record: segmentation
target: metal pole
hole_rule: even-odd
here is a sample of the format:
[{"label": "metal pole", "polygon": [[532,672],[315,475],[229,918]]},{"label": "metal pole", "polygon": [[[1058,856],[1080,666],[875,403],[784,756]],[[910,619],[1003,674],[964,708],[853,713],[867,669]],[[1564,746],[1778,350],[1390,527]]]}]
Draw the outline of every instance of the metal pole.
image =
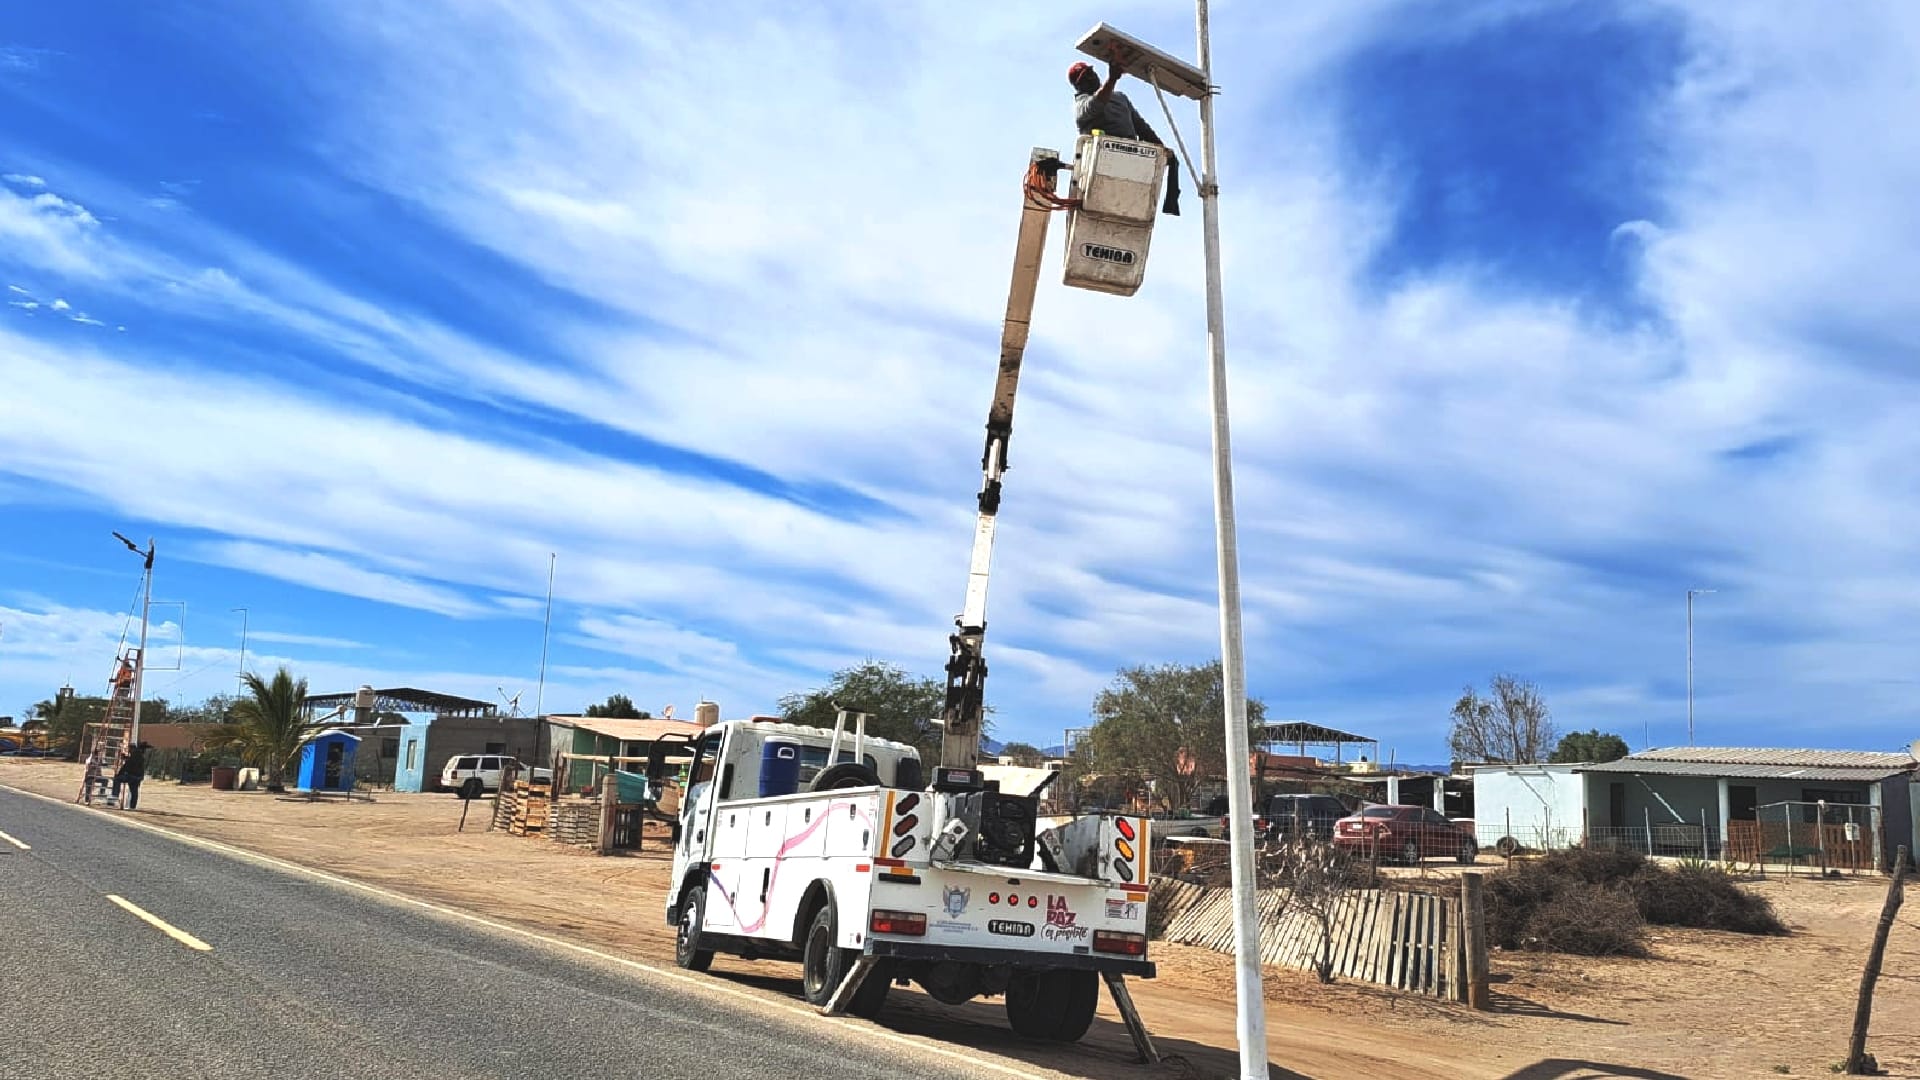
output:
[{"label": "metal pole", "polygon": [[1242,1080],[1265,1080],[1269,1075],[1263,985],[1257,917],[1245,668],[1231,464],[1216,159],[1208,9],[1208,0],[1196,0],[1197,60],[1207,87],[1199,102],[1203,165],[1199,193],[1202,199],[1211,402],[1214,495],[1215,499],[1231,852],[1231,877],[1235,903],[1237,1029]]},{"label": "metal pole", "polygon": [[[543,627],[542,653],[537,686],[535,718],[537,722],[534,766],[539,764],[541,742],[548,725],[544,718],[543,700],[544,696],[544,677],[547,664],[554,577],[557,554],[550,552],[549,578]],[[529,781],[537,780],[537,776],[529,773]],[[557,782],[559,778],[555,775],[550,777],[550,782]]]},{"label": "metal pole", "polygon": [[138,743],[144,674],[147,658],[148,622],[151,599],[151,590],[155,546],[151,537],[145,557],[142,617],[139,650],[139,660],[135,667],[134,698],[130,733],[128,741],[129,748]]},{"label": "metal pole", "polygon": [[249,610],[246,606],[230,610],[241,612],[243,616],[243,624],[237,680],[243,682],[246,669],[246,657],[248,633]]},{"label": "metal pole", "polygon": [[1689,589],[1686,596],[1687,622],[1687,718],[1688,746],[1695,745],[1693,705],[1693,683],[1694,673],[1693,646],[1693,610],[1694,590]]}]

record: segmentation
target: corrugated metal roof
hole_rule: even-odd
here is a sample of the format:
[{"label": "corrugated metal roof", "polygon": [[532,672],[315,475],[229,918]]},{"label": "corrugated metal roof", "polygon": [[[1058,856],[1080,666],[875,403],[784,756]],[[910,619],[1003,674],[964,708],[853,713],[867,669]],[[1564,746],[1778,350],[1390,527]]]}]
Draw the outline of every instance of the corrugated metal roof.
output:
[{"label": "corrugated metal roof", "polygon": [[1721,765],[1782,765],[1816,767],[1883,767],[1891,771],[1914,767],[1914,757],[1908,753],[1837,750],[1700,747],[1673,747],[1646,750],[1632,755],[1630,760],[1680,762]]},{"label": "corrugated metal roof", "polygon": [[1867,766],[1829,766],[1778,764],[1709,763],[1650,759],[1638,755],[1612,762],[1579,766],[1576,771],[1593,773],[1633,774],[1738,779],[1771,779],[1821,781],[1876,781],[1912,770],[1915,763],[1909,759],[1903,765],[1890,767],[1886,764]]}]

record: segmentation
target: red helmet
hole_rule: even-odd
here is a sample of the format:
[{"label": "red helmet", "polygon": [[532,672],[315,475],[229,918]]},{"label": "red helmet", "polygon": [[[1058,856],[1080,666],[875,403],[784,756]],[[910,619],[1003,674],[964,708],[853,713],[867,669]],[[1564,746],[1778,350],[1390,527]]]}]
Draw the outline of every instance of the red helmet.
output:
[{"label": "red helmet", "polygon": [[1082,75],[1093,70],[1091,65],[1085,62],[1076,62],[1068,68],[1067,76],[1070,84],[1077,84]]}]

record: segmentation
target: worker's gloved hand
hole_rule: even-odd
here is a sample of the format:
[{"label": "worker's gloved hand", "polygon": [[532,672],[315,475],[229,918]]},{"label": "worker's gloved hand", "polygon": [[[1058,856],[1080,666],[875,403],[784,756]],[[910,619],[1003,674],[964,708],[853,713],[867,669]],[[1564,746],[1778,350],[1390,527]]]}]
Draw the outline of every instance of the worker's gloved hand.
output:
[{"label": "worker's gloved hand", "polygon": [[1179,216],[1180,172],[1178,159],[1172,152],[1167,151],[1168,174],[1161,212],[1168,216]]}]

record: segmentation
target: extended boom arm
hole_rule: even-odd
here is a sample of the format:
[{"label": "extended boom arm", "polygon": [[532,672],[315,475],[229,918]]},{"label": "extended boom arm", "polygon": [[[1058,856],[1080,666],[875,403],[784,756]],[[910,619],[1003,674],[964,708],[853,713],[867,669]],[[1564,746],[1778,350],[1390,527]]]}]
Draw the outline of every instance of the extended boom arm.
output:
[{"label": "extended boom arm", "polygon": [[989,411],[982,462],[983,485],[978,496],[978,513],[963,610],[956,620],[957,631],[951,635],[944,706],[941,766],[971,770],[977,762],[983,712],[983,693],[987,667],[983,654],[987,588],[1003,472],[1008,468],[1007,451],[1019,378],[1051,212],[1061,207],[1056,180],[1061,164],[1056,151],[1036,147],[1031,155],[1002,339],[998,376]]}]

